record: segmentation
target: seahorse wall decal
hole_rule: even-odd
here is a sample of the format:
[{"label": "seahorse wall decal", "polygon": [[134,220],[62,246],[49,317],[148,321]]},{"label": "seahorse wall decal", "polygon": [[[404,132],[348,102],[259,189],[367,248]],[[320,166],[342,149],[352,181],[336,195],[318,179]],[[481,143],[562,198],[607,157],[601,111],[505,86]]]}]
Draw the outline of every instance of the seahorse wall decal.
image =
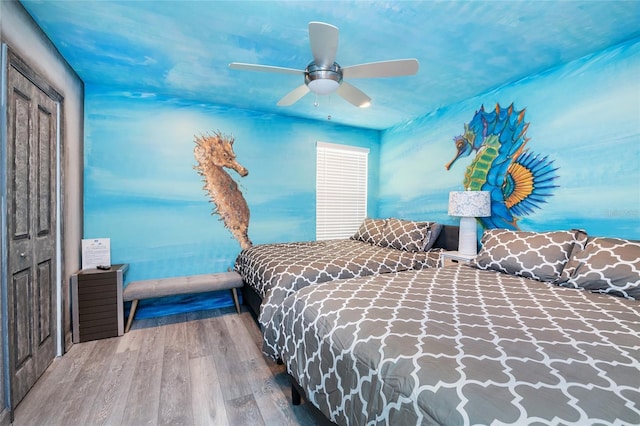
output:
[{"label": "seahorse wall decal", "polygon": [[466,189],[490,191],[492,212],[490,217],[478,219],[484,228],[505,228],[515,230],[519,229],[517,222],[521,217],[532,213],[541,207],[552,194],[557,170],[547,156],[543,157],[533,154],[525,148],[530,139],[525,136],[530,123],[524,121],[525,109],[517,111],[512,104],[505,110],[498,103],[492,112],[486,112],[483,105],[475,114],[470,122],[464,125],[464,134],[454,137],[457,154],[445,167],[448,171],[458,159],[470,155],[475,151],[476,155],[466,170],[463,183]]},{"label": "seahorse wall decal", "polygon": [[248,236],[248,229],[250,213],[247,203],[235,180],[223,168],[234,169],[241,177],[248,176],[248,170],[236,161],[236,156],[233,150],[234,138],[218,131],[211,135],[195,136],[195,142],[194,155],[199,165],[194,167],[203,178],[205,184],[203,188],[208,192],[211,202],[215,204],[212,214],[218,214],[223,222],[243,249],[251,247],[252,243]]}]

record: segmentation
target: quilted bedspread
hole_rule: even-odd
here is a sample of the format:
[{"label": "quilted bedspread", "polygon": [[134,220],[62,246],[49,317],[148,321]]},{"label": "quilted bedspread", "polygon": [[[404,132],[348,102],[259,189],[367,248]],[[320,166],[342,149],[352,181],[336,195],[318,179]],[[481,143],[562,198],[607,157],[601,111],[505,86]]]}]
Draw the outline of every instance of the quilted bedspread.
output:
[{"label": "quilted bedspread", "polygon": [[452,425],[465,424],[640,424],[640,301],[563,287],[492,271],[484,271],[463,265],[458,267],[427,269],[338,281],[307,287],[295,293],[275,313],[265,332],[265,337],[272,340],[273,355],[282,357],[289,372],[305,390],[309,401],[337,424],[388,424],[399,425],[432,424]]},{"label": "quilted bedspread", "polygon": [[412,252],[378,246],[352,239],[315,241],[257,245],[241,251],[236,260],[235,268],[246,284],[254,288],[263,300],[258,320],[263,327],[285,298],[301,288],[314,284],[340,279],[395,272],[413,269],[421,269],[438,265],[440,249],[424,252]]}]

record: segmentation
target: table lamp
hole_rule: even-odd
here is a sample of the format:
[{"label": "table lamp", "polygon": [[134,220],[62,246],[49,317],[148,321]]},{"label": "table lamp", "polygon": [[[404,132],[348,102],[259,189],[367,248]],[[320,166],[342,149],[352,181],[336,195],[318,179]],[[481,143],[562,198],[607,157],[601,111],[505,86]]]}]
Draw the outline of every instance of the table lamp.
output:
[{"label": "table lamp", "polygon": [[449,216],[457,216],[461,217],[459,231],[459,243],[458,253],[473,256],[477,255],[477,228],[476,217],[486,217],[491,215],[491,200],[489,191],[472,191],[468,190],[450,192],[448,212]]}]

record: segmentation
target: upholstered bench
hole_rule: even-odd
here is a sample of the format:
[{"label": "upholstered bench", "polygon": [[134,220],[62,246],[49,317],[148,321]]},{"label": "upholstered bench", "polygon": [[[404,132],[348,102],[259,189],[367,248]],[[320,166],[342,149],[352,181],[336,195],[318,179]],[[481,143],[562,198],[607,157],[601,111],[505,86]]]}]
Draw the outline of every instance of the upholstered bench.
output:
[{"label": "upholstered bench", "polygon": [[185,294],[231,289],[237,313],[241,313],[236,289],[242,287],[243,283],[241,276],[236,272],[224,272],[219,273],[146,280],[130,282],[124,289],[123,294],[123,301],[132,301],[132,304],[125,329],[125,333],[129,331],[138,305],[139,300],[144,299]]}]

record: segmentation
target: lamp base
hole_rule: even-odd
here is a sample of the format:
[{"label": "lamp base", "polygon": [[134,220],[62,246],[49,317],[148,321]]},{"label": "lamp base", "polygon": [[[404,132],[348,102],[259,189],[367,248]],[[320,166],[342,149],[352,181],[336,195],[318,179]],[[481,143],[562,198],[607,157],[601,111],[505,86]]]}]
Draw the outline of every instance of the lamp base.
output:
[{"label": "lamp base", "polygon": [[477,255],[477,223],[475,217],[462,217],[460,220],[458,250],[459,253],[464,255],[475,256]]}]

